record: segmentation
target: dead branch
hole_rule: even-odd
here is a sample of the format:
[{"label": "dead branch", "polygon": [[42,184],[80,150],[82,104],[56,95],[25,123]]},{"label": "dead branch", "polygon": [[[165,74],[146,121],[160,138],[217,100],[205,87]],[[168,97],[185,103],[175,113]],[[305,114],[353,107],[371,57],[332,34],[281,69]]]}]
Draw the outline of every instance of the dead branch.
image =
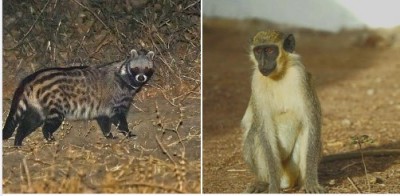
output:
[{"label": "dead branch", "polygon": [[[334,161],[351,159],[360,158],[362,156],[360,152],[349,152],[347,153],[343,153],[325,156],[323,157],[321,162],[330,162]],[[396,155],[400,155],[400,149],[379,149],[375,150],[363,151],[363,155],[366,156],[385,156]]]},{"label": "dead branch", "polygon": [[25,33],[22,39],[14,46],[10,48],[4,48],[4,50],[12,50],[20,46],[30,33],[32,30],[34,26],[35,26],[39,19],[42,15],[44,11],[48,5],[50,1],[51,0],[48,0],[44,6],[41,10],[38,16],[35,20],[34,22],[29,29],[27,33]]},{"label": "dead branch", "polygon": [[158,137],[157,138],[157,134],[155,137],[157,142],[161,148],[162,150],[174,164],[175,165],[177,165],[175,161],[163,145],[160,141]]}]

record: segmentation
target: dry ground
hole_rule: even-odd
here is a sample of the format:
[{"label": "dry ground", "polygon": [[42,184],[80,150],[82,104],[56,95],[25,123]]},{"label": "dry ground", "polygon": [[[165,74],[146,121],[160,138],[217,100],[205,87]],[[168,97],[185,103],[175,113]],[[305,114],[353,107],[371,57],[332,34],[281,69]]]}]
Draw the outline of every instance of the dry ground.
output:
[{"label": "dry ground", "polygon": [[24,2],[4,1],[3,24],[4,51],[3,55],[3,123],[7,116],[13,93],[19,81],[30,73],[44,67],[67,66],[71,63],[81,63],[87,65],[96,65],[123,59],[132,48],[138,49],[143,48],[155,51],[156,72],[149,83],[135,97],[128,116],[129,128],[138,135],[136,139],[128,139],[119,134],[115,127],[111,130],[120,138],[113,140],[105,139],[95,121],[66,121],[55,134],[56,143],[45,143],[40,128],[24,140],[22,148],[13,148],[13,138],[3,142],[3,192],[8,193],[179,193],[200,193],[200,154],[201,146],[200,105],[200,1],[164,1],[160,0],[122,1],[93,1],[89,0],[77,1],[58,1],[50,0],[38,2]]},{"label": "dry ground", "polygon": [[[343,31],[337,34],[298,29],[280,28],[295,33],[297,49],[306,67],[314,76],[317,90],[323,109],[323,127],[322,134],[324,156],[345,152],[358,152],[358,146],[352,144],[351,136],[367,135],[375,141],[371,144],[363,144],[361,149],[400,149],[400,85],[399,81],[400,67],[400,47],[399,29],[387,32],[373,33],[369,31]],[[248,41],[257,31],[268,28],[279,28],[279,26],[257,21],[236,21],[209,19],[204,21],[203,43],[204,51],[203,77],[204,85],[203,103],[204,107],[203,130],[203,193],[241,193],[249,183],[255,178],[243,161],[241,148],[242,134],[239,125],[250,97],[250,85],[251,65],[248,59]],[[395,156],[365,157],[365,163],[368,175],[369,189],[361,158],[321,163],[319,170],[320,183],[331,193],[400,193],[400,155]],[[289,192],[303,192],[298,190],[285,190]]]}]

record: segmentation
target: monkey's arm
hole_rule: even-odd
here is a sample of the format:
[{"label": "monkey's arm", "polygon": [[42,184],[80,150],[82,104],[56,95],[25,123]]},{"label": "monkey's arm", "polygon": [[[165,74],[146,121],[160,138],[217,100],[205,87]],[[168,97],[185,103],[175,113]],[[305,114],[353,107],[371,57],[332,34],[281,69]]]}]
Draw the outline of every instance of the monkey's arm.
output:
[{"label": "monkey's arm", "polygon": [[252,97],[250,97],[249,103],[244,115],[241,122],[241,127],[244,132],[245,135],[247,135],[247,133],[251,127],[252,122],[253,124],[253,119],[252,102]]},{"label": "monkey's arm", "polygon": [[[361,158],[361,153],[359,152],[347,152],[349,153],[344,153],[329,155],[323,157],[321,161],[322,162],[329,162],[341,160],[353,159],[357,158]],[[377,156],[375,157],[381,156],[400,155],[400,149],[377,149],[375,150],[370,150],[362,152],[364,156]]]},{"label": "monkey's arm", "polygon": [[325,192],[324,188],[319,185],[318,180],[318,166],[320,161],[322,145],[321,138],[321,110],[319,101],[313,86],[311,74],[306,72],[305,79],[306,77],[306,82],[304,83],[306,91],[305,90],[306,113],[304,117],[305,126],[303,131],[307,134],[306,141],[307,154],[306,161],[305,170],[303,176],[305,176],[304,183],[304,188],[307,193],[321,193]]}]

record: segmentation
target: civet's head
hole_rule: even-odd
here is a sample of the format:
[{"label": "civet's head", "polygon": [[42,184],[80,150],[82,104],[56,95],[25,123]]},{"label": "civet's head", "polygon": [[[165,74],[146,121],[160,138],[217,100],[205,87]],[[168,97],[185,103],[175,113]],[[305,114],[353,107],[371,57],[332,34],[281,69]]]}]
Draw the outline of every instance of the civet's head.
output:
[{"label": "civet's head", "polygon": [[294,52],[295,46],[295,40],[293,34],[285,34],[281,32],[273,30],[268,30],[266,31],[262,31],[257,33],[252,40],[251,46],[251,50],[250,55],[252,60],[257,66],[259,70],[264,76],[275,77],[277,78],[281,76],[286,69],[286,64],[288,60],[288,54]]},{"label": "civet's head", "polygon": [[127,76],[132,86],[138,87],[142,85],[148,81],[150,79],[154,72],[154,64],[153,60],[154,56],[154,52],[152,51],[146,52],[148,51],[143,50],[135,51],[137,50],[133,49],[130,51],[130,55],[121,68],[120,73],[123,76]]}]

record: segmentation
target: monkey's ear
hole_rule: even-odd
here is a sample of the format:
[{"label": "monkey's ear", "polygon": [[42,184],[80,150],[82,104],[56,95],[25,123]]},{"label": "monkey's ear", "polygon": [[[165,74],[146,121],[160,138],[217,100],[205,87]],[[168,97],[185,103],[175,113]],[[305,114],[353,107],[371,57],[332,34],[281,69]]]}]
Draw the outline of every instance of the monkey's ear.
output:
[{"label": "monkey's ear", "polygon": [[136,50],[134,49],[133,48],[130,52],[131,57],[134,58],[138,56],[138,54]]},{"label": "monkey's ear", "polygon": [[153,51],[149,51],[146,55],[149,59],[153,60],[154,54],[154,52]]},{"label": "monkey's ear", "polygon": [[283,46],[284,50],[290,53],[293,53],[295,48],[295,39],[293,35],[294,34],[288,34],[283,43]]}]

